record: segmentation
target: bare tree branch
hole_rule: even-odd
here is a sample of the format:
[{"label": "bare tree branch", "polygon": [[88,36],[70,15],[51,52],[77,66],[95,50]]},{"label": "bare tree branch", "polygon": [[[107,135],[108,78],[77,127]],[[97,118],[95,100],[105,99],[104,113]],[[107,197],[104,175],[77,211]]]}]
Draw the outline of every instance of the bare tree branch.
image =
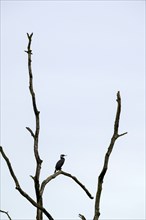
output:
[{"label": "bare tree branch", "polygon": [[[31,63],[32,61],[31,56],[32,54],[31,45],[33,33],[29,35],[27,32],[28,40],[29,40],[28,43],[27,51],[24,52],[27,52],[28,56],[28,63],[29,79],[29,88],[32,99],[32,103],[35,116],[36,120],[36,128],[34,138],[35,138],[34,143],[34,151],[36,160],[40,165],[42,162],[42,161],[39,156],[38,149],[38,140],[40,128],[40,124],[39,115],[40,113],[37,108],[35,93],[33,87],[33,79]],[[36,173],[39,174],[39,171],[41,170],[37,170]],[[31,131],[31,129],[27,127],[28,130]]]},{"label": "bare tree branch", "polygon": [[91,199],[93,199],[94,198],[83,184],[74,176],[73,176],[70,174],[66,172],[62,171],[59,171],[51,175],[44,180],[41,185],[40,191],[41,195],[43,194],[46,184],[55,178],[59,175],[61,174],[69,177],[73,179],[86,193],[89,197]]},{"label": "bare tree branch", "polygon": [[102,189],[103,180],[105,175],[108,168],[108,164],[110,155],[113,149],[115,142],[117,139],[117,138],[126,134],[128,133],[126,132],[124,133],[119,135],[118,132],[120,118],[121,108],[121,100],[120,93],[118,90],[117,97],[117,110],[115,119],[114,128],[114,132],[112,137],[111,140],[110,144],[107,151],[105,155],[103,168],[98,178],[98,183],[96,197],[95,203],[95,207],[94,220],[98,220],[100,215],[100,201]]},{"label": "bare tree branch", "polygon": [[79,214],[79,216],[82,220],[86,220],[86,218],[81,214]]},{"label": "bare tree branch", "polygon": [[[41,167],[42,161],[40,158],[38,149],[38,145],[40,128],[40,120],[39,116],[40,112],[38,110],[36,102],[36,98],[33,86],[33,82],[32,65],[31,67],[32,59],[31,57],[32,55],[31,45],[33,33],[29,35],[27,32],[28,42],[27,51],[25,51],[28,55],[28,63],[29,81],[29,86],[30,94],[32,99],[32,103],[35,117],[35,134],[33,134],[32,130],[29,128],[28,127],[26,128],[31,134],[34,138],[34,153],[36,161],[36,168],[34,180],[35,189],[37,202],[39,204],[42,206],[43,206],[43,200],[40,194],[40,182],[39,182]],[[39,211],[41,210],[37,210],[37,220],[42,220],[42,212]]]},{"label": "bare tree branch", "polygon": [[8,213],[8,212],[1,210],[0,211],[0,212],[6,214],[9,219],[9,220],[13,220],[12,219]]},{"label": "bare tree branch", "polygon": [[128,133],[126,132],[123,133],[118,135],[118,137],[120,137]]},{"label": "bare tree branch", "polygon": [[28,127],[25,128],[29,131],[33,138],[35,138],[35,136],[32,130]]},{"label": "bare tree branch", "polygon": [[49,220],[53,220],[52,216],[47,212],[47,210],[34,201],[25,191],[23,191],[15,174],[13,170],[12,166],[9,159],[4,152],[2,146],[0,146],[0,151],[3,157],[6,162],[10,173],[15,183],[16,187],[16,188],[20,193],[22,195],[34,206],[39,209],[47,216]]}]

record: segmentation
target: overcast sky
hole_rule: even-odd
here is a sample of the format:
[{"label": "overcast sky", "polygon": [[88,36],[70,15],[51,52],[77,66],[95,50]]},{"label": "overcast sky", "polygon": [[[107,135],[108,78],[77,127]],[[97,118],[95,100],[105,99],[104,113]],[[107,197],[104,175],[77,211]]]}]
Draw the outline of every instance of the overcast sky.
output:
[{"label": "overcast sky", "polygon": [[[7,155],[10,159],[13,167],[23,189],[35,199],[33,180],[29,177],[35,173],[35,162],[33,152],[33,141],[25,126],[35,129],[35,120],[32,108],[28,85],[27,56],[25,52],[28,42],[26,33],[34,33],[32,42],[33,56],[32,64],[34,79],[34,86],[36,94],[38,107],[40,111],[41,129],[39,147],[40,155],[43,160],[41,180],[54,172],[54,167],[61,153],[67,154],[63,170],[76,176],[89,190],[95,198],[98,176],[102,168],[104,156],[113,133],[113,127],[117,104],[116,99],[117,90],[121,91],[122,108],[119,133],[128,132],[128,134],[118,139],[114,147],[109,163],[109,169],[105,177],[101,199],[101,219],[112,220],[145,220],[145,184],[144,180],[145,172],[145,144],[144,139],[145,133],[144,129],[145,113],[144,107],[145,97],[145,1],[33,1],[2,1],[1,3],[1,143]],[[93,219],[94,207],[95,200],[90,200],[82,189],[68,177],[59,176],[47,185],[44,194],[44,206],[55,219],[79,219],[77,214],[81,213],[85,215],[87,219]],[[7,168],[5,161],[1,158],[1,209],[9,212],[13,219],[35,219],[35,208],[15,190],[15,186]],[[6,219],[5,215],[1,213],[1,219]]]}]

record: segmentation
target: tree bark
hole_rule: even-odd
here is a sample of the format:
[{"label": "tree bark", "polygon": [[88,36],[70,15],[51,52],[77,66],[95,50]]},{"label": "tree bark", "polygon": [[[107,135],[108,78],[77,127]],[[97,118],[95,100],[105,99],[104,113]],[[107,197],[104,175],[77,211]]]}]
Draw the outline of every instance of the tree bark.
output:
[{"label": "tree bark", "polygon": [[[43,218],[43,212],[39,209],[37,209],[37,214],[36,218],[42,220]],[[43,202],[42,195],[39,200],[37,202],[42,208],[43,206]]]}]

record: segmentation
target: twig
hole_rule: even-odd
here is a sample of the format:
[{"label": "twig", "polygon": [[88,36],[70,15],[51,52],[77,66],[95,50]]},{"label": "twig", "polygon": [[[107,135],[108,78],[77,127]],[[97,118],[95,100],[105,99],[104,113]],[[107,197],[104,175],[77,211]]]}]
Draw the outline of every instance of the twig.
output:
[{"label": "twig", "polygon": [[32,130],[28,127],[25,128],[29,131],[33,138],[35,138],[35,136]]},{"label": "twig", "polygon": [[1,210],[0,211],[1,212],[5,214],[6,214],[9,219],[9,220],[13,220],[12,219],[8,213],[8,212]]},{"label": "twig", "polygon": [[86,218],[81,214],[79,214],[79,216],[82,220],[86,220]]},{"label": "twig", "polygon": [[118,90],[117,97],[117,110],[115,119],[114,128],[114,132],[112,137],[111,140],[110,144],[107,151],[105,155],[103,168],[98,178],[98,183],[96,197],[95,203],[95,207],[94,220],[98,220],[100,215],[100,201],[102,189],[103,180],[105,175],[108,168],[108,164],[110,155],[113,149],[115,142],[119,137],[124,135],[128,133],[126,132],[119,135],[118,132],[120,118],[121,108],[121,100],[120,93]]},{"label": "twig", "polygon": [[73,176],[70,174],[66,172],[62,171],[59,171],[53,174],[48,177],[42,182],[40,192],[42,196],[45,187],[47,183],[54,179],[55,178],[59,175],[62,175],[60,174],[67,176],[71,178],[79,185],[80,185],[80,186],[86,193],[89,197],[91,199],[93,199],[94,198],[83,184],[74,176]]},{"label": "twig", "polygon": [[2,146],[0,146],[0,151],[3,157],[6,162],[10,173],[15,183],[16,188],[20,193],[22,195],[34,206],[39,209],[47,216],[49,220],[53,220],[52,216],[47,212],[47,210],[34,201],[25,191],[23,191],[15,174],[13,170],[12,166],[9,159],[4,152]]}]

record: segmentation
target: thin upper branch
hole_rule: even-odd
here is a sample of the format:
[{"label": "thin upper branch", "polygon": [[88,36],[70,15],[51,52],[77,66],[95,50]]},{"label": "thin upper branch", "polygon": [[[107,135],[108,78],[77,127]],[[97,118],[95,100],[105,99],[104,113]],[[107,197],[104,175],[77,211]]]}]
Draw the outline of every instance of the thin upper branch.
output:
[{"label": "thin upper branch", "polygon": [[8,212],[1,210],[0,211],[0,212],[6,214],[9,220],[13,220],[12,219],[8,213]]},{"label": "thin upper branch", "polygon": [[[32,66],[31,67],[32,59],[32,54],[31,45],[33,33],[31,35],[27,34],[28,40],[28,42],[27,51],[24,52],[27,52],[28,56],[28,64],[29,80],[29,88],[32,100],[32,103],[35,116],[36,122],[36,127],[34,137],[34,152],[37,163],[41,164],[42,160],[40,158],[38,151],[38,142],[40,127],[39,112],[37,107],[35,94],[33,86],[33,81]],[[29,130],[30,132],[30,129]]]},{"label": "thin upper branch", "polygon": [[98,178],[98,183],[96,196],[95,205],[95,209],[94,220],[98,220],[100,215],[100,201],[102,189],[103,180],[108,168],[108,164],[110,155],[113,149],[116,139],[123,135],[127,134],[127,132],[120,134],[118,134],[119,125],[121,109],[121,100],[120,93],[118,90],[117,97],[117,110],[114,125],[114,132],[112,137],[111,140],[110,144],[106,153],[105,156],[104,160],[104,164],[101,172]]},{"label": "thin upper branch", "polygon": [[39,209],[42,210],[43,213],[47,216],[49,220],[53,220],[52,216],[49,214],[45,208],[38,205],[26,192],[22,189],[16,176],[13,169],[11,164],[9,158],[8,158],[3,150],[2,146],[0,146],[0,151],[3,157],[7,164],[10,174],[12,177],[15,183],[16,188],[19,192],[22,195],[34,206]]},{"label": "thin upper branch", "polygon": [[30,94],[32,99],[32,103],[35,117],[35,133],[33,133],[31,129],[27,127],[27,130],[30,132],[34,139],[34,153],[36,161],[36,168],[34,180],[35,180],[35,188],[37,201],[41,200],[40,199],[40,185],[39,180],[40,176],[41,166],[42,161],[39,155],[38,146],[39,137],[40,129],[40,120],[39,116],[40,112],[38,110],[36,102],[36,98],[33,86],[33,82],[32,65],[31,67],[32,59],[32,51],[31,46],[33,33],[29,35],[27,32],[28,42],[27,51],[25,51],[28,55],[28,63],[29,81],[29,86]]},{"label": "thin upper branch", "polygon": [[74,176],[73,176],[70,174],[66,172],[62,171],[59,171],[53,174],[48,177],[42,182],[40,191],[41,195],[42,195],[45,188],[46,184],[55,178],[59,175],[61,174],[71,178],[84,190],[90,199],[93,199],[94,198],[84,185]]}]

